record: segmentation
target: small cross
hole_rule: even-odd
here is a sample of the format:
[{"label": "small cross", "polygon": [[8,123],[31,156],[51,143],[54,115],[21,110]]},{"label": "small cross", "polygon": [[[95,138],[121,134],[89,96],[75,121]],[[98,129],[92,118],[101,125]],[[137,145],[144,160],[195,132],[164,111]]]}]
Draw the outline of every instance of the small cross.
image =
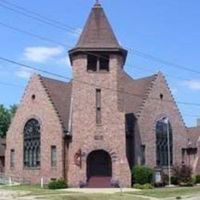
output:
[{"label": "small cross", "polygon": [[99,0],[96,0],[96,4],[99,4]]}]

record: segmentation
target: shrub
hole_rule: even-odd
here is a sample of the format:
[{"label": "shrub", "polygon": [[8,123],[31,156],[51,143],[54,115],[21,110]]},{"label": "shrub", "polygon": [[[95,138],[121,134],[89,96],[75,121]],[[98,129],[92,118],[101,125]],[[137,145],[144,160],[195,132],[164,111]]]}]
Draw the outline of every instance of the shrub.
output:
[{"label": "shrub", "polygon": [[178,185],[179,183],[179,181],[177,176],[172,176],[171,179],[171,184],[174,185]]},{"label": "shrub", "polygon": [[192,168],[189,166],[184,165],[180,166],[178,166],[178,165],[174,167],[173,170],[173,177],[175,178],[173,178],[175,182],[181,186],[191,186],[195,183],[193,183],[192,174]]},{"label": "shrub", "polygon": [[59,180],[53,180],[49,182],[48,187],[50,189],[60,189],[67,188],[67,184],[65,180],[61,179],[57,179]]},{"label": "shrub", "polygon": [[146,189],[153,189],[153,186],[150,184],[148,183],[143,185],[141,184],[134,184],[134,188],[139,189],[143,189],[141,190]]},{"label": "shrub", "polygon": [[135,166],[132,171],[133,179],[135,184],[139,184],[143,185],[148,183],[151,184],[153,180],[153,170],[150,168],[146,166]]},{"label": "shrub", "polygon": [[195,182],[196,184],[200,184],[200,175],[196,175],[195,178]]}]

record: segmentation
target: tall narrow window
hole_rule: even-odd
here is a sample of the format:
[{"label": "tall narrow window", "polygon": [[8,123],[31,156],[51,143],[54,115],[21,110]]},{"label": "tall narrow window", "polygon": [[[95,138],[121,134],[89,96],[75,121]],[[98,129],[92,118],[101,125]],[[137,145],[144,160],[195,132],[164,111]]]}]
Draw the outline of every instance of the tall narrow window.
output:
[{"label": "tall narrow window", "polygon": [[101,124],[102,120],[101,122],[101,89],[96,89],[96,122],[97,124]]},{"label": "tall narrow window", "polygon": [[11,168],[15,167],[15,150],[13,149],[11,149],[10,154],[10,166]]},{"label": "tall narrow window", "polygon": [[51,165],[52,167],[56,167],[57,165],[57,151],[56,146],[51,146]]},{"label": "tall narrow window", "polygon": [[[174,164],[173,163],[173,141],[172,128],[170,123],[166,123],[162,121],[158,121],[156,125],[156,152],[157,162],[157,166],[168,166],[169,152],[170,154],[170,165]],[[169,150],[168,151],[168,147],[169,145]],[[168,143],[169,140],[169,144]]]},{"label": "tall narrow window", "polygon": [[145,145],[141,145],[141,165],[145,165],[146,164],[146,160],[145,149]]},{"label": "tall narrow window", "polygon": [[27,167],[33,168],[35,167],[39,167],[40,165],[40,126],[39,122],[35,119],[31,119],[25,124],[24,131],[24,166]]}]

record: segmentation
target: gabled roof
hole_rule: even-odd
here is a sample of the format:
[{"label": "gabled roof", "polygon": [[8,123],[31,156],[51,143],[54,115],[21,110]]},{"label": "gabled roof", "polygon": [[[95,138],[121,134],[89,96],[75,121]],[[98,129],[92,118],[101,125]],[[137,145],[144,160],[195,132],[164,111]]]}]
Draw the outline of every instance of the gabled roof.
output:
[{"label": "gabled roof", "polygon": [[192,128],[187,128],[188,134],[188,147],[197,147],[198,145],[199,142],[200,144],[200,127],[190,127]]},{"label": "gabled roof", "polygon": [[144,104],[147,97],[152,86],[158,75],[157,74],[139,79],[133,79],[128,75],[124,72],[123,79],[124,83],[125,96],[124,100],[125,100],[124,104],[125,108],[125,112],[132,112],[136,115],[134,116],[139,116],[141,110],[143,105]]},{"label": "gabled roof", "polygon": [[54,106],[59,117],[63,127],[65,131],[67,131],[69,127],[68,126],[70,116],[71,98],[71,94],[72,84],[71,82],[67,83],[62,81],[52,79],[41,76],[40,75],[40,79],[48,94],[51,101]]}]

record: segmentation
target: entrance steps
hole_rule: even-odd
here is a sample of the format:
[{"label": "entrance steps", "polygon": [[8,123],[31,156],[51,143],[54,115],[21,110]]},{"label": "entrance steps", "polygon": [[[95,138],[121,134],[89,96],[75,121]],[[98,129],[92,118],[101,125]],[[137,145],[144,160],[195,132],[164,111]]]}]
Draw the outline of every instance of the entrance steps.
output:
[{"label": "entrance steps", "polygon": [[87,186],[87,188],[109,188],[113,187],[111,185],[111,177],[105,177],[107,176],[103,177],[105,176],[97,177],[99,176],[95,176],[91,177],[88,181]]}]

